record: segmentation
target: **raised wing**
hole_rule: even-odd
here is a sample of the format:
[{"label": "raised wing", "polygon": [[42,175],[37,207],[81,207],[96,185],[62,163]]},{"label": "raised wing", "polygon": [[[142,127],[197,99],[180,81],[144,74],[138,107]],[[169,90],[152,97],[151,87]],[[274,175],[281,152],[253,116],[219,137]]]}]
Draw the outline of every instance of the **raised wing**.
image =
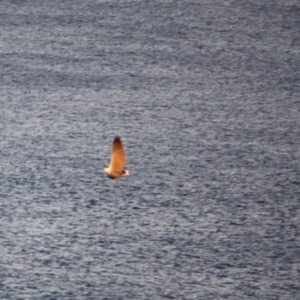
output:
[{"label": "raised wing", "polygon": [[125,162],[125,154],[120,137],[116,136],[113,142],[112,147],[111,160],[109,168],[113,171],[118,172],[122,172]]}]

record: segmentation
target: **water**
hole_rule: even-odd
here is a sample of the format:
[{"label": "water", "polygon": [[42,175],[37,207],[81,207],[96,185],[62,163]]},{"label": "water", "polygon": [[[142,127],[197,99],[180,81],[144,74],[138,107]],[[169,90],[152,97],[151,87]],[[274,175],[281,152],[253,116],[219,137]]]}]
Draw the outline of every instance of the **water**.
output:
[{"label": "water", "polygon": [[[300,5],[297,1],[107,1],[2,1],[0,5],[0,60],[1,72],[0,91],[0,167],[2,175],[0,179],[0,243],[1,263],[0,299],[284,299],[300,299],[300,172],[299,168],[300,150],[299,49]],[[127,153],[126,167],[132,175],[115,181],[106,178],[102,170],[109,162],[111,143],[115,135],[121,136]]]}]

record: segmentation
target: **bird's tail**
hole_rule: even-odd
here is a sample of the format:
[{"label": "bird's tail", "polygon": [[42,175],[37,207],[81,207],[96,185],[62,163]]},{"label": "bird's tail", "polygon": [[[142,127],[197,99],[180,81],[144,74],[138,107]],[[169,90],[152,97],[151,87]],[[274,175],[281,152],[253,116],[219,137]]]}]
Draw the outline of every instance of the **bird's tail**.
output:
[{"label": "bird's tail", "polygon": [[123,171],[122,169],[122,175],[130,175],[129,171],[124,169]]}]

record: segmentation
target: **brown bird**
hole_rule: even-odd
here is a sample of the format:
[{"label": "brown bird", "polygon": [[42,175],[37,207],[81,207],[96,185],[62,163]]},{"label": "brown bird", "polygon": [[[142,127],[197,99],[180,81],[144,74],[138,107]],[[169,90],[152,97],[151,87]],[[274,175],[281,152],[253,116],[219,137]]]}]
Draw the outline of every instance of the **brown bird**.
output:
[{"label": "brown bird", "polygon": [[108,177],[112,179],[119,178],[123,175],[129,175],[129,171],[124,169],[125,159],[125,154],[120,137],[116,136],[112,144],[112,148],[111,159],[109,167],[103,169],[104,172],[106,172]]}]

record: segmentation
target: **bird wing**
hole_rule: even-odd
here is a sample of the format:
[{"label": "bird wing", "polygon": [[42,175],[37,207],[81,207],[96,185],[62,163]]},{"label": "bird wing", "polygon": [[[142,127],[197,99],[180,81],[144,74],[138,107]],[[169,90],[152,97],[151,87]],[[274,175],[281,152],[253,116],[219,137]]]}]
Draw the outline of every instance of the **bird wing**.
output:
[{"label": "bird wing", "polygon": [[111,159],[109,168],[113,171],[122,172],[125,162],[125,154],[120,137],[116,136],[114,139],[112,146],[112,148]]}]

